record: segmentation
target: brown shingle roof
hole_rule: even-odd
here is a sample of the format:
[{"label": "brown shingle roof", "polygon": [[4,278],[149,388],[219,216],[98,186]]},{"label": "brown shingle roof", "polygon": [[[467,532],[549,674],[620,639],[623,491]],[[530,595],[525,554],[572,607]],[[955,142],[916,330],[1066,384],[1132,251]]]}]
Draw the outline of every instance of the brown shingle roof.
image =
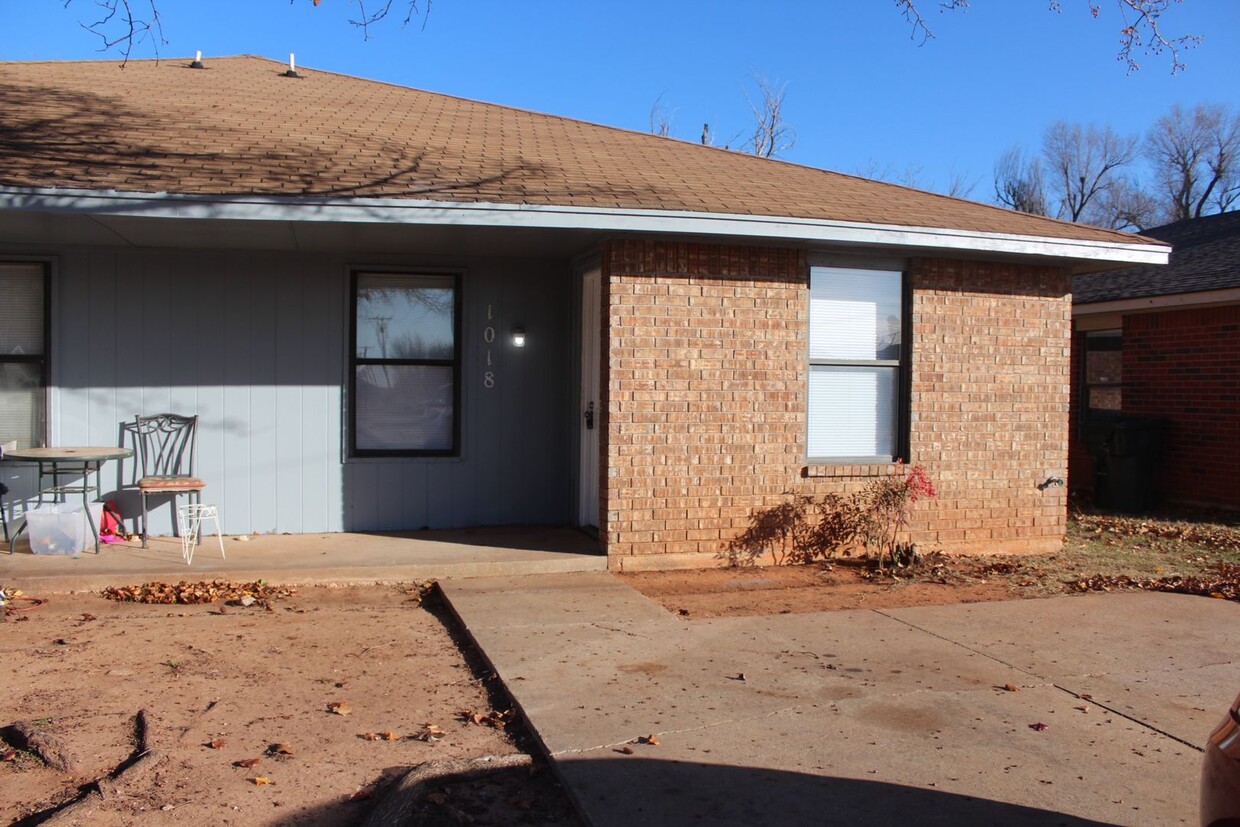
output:
[{"label": "brown shingle roof", "polygon": [[447,201],[672,210],[829,220],[1111,242],[1142,242],[1132,235],[1026,215],[893,185],[666,138],[303,68],[301,80],[281,76],[285,65],[256,56],[207,59],[207,69],[190,69],[186,60],[130,61],[125,69],[110,61],[0,63],[0,185],[197,194],[408,198]]}]

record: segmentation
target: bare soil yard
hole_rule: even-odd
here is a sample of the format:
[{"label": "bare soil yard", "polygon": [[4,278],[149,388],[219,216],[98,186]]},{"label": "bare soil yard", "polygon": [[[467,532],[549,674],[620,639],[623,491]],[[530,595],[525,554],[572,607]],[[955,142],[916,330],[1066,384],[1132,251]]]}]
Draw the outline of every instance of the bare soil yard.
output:
[{"label": "bare soil yard", "polygon": [[[341,825],[361,823],[395,778],[425,762],[511,754],[522,749],[502,694],[438,615],[421,604],[421,588],[308,588],[290,597],[241,606],[218,602],[195,605],[149,605],[108,600],[93,594],[56,595],[37,608],[11,612],[0,627],[6,700],[0,722],[11,748],[0,745],[1,823],[135,824]],[[579,823],[551,773],[523,768],[469,784],[438,786],[418,823],[530,824]],[[16,721],[60,744],[70,762],[67,771],[49,768],[10,728]],[[106,779],[136,753],[135,715],[144,709],[155,759],[110,780]],[[54,815],[56,806],[78,799],[81,787],[99,779],[103,795],[88,794],[86,815]]]},{"label": "bare soil yard", "polygon": [[867,560],[842,557],[814,564],[757,568],[747,567],[641,573],[620,575],[627,583],[686,619],[867,608],[886,608],[1014,599],[1103,590],[1146,589],[1182,592],[1231,599],[1240,599],[1240,528],[1233,519],[1217,515],[1181,515],[1161,517],[1127,517],[1079,512],[1070,520],[1068,539],[1062,552],[1050,555],[988,557],[927,554],[918,564],[890,575],[877,573]]}]

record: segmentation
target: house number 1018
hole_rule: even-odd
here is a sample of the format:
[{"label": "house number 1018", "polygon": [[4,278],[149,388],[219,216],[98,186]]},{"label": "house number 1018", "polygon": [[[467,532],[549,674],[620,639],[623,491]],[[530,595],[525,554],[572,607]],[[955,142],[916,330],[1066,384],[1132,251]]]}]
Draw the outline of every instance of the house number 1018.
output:
[{"label": "house number 1018", "polygon": [[[490,323],[483,329],[483,337],[484,341],[487,346],[485,351],[486,365],[488,369],[483,373],[483,384],[485,389],[491,389],[495,387],[495,376],[494,371],[490,369],[492,366],[491,344],[495,341],[495,329]],[[489,323],[493,318],[493,312],[492,305],[488,304],[487,309],[487,319]]]}]

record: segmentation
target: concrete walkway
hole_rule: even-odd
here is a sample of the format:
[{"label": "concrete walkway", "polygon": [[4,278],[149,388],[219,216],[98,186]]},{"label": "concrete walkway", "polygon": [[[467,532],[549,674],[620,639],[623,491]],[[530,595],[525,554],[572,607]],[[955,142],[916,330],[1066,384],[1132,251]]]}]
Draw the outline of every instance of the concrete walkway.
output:
[{"label": "concrete walkway", "polygon": [[92,549],[74,556],[34,555],[23,537],[11,555],[6,543],[0,552],[0,585],[19,587],[29,594],[89,590],[154,580],[263,580],[278,584],[342,583],[355,584],[482,576],[513,575],[606,570],[606,557],[599,552],[597,541],[579,531],[570,528],[532,526],[404,532],[383,534],[339,533],[224,537],[225,560],[214,535],[206,536],[187,567],[178,538],[153,537],[147,550],[137,541],[102,545],[98,555]]},{"label": "concrete walkway", "polygon": [[[595,825],[710,825],[869,824],[971,825],[1196,824],[1200,747],[1240,689],[1240,607],[1224,601],[1162,594],[1119,594],[934,607],[682,621],[606,573],[445,581],[441,585],[453,608],[502,678],[589,821]],[[637,742],[654,734],[657,745]]]}]

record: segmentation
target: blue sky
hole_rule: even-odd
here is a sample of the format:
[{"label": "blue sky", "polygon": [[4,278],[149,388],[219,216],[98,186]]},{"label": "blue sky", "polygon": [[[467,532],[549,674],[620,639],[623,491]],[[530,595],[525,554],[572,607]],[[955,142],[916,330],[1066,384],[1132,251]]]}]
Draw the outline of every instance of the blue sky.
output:
[{"label": "blue sky", "polygon": [[[282,59],[295,51],[298,64],[645,131],[656,98],[673,112],[673,135],[695,141],[709,122],[721,144],[746,132],[751,122],[744,91],[756,96],[751,78],[756,73],[787,85],[786,116],[797,132],[797,144],[782,156],[791,161],[847,172],[914,169],[925,186],[943,186],[953,171],[981,180],[971,197],[989,201],[994,160],[1013,144],[1036,147],[1043,129],[1055,119],[1108,124],[1122,132],[1142,132],[1174,103],[1222,102],[1240,110],[1240,0],[1185,0],[1164,17],[1167,31],[1203,34],[1205,43],[1183,56],[1188,68],[1172,77],[1168,59],[1141,55],[1143,69],[1129,76],[1117,58],[1119,19],[1113,3],[1103,0],[1101,18],[1091,18],[1086,0],[1062,0],[1063,12],[1047,11],[1048,0],[975,0],[968,12],[939,13],[936,0],[920,0],[937,38],[920,47],[890,0],[713,0],[624,0],[434,0],[425,27],[420,17],[406,29],[395,20],[375,28],[368,42],[347,21],[357,8],[344,0],[294,0],[159,0],[168,42],[159,49],[163,57],[249,53]],[[90,0],[5,0],[0,6],[0,59],[87,59],[100,57],[98,40],[77,25],[96,12]],[[142,46],[134,56],[151,56]]]}]

